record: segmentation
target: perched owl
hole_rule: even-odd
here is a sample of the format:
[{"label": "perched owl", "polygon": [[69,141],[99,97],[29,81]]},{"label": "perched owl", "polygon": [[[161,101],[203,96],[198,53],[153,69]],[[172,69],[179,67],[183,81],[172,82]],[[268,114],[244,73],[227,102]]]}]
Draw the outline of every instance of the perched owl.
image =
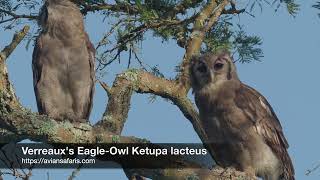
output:
[{"label": "perched owl", "polygon": [[190,67],[190,77],[192,86],[195,96],[195,101],[199,111],[201,122],[209,140],[208,144],[218,165],[225,167],[233,167],[241,171],[245,171],[251,175],[260,177],[266,180],[294,180],[294,169],[290,158],[287,151],[288,145],[286,138],[284,136],[281,125],[278,119],[270,105],[262,95],[254,89],[242,83],[238,78],[235,66],[228,52],[220,52],[216,54],[206,54],[202,56],[193,58]]},{"label": "perched owl", "polygon": [[45,114],[57,120],[68,120],[76,122],[80,122],[84,120],[88,120],[92,106],[92,101],[94,92],[95,72],[94,66],[95,50],[87,34],[84,29],[83,17],[78,8],[75,4],[68,0],[46,0],[39,15],[38,23],[42,30],[36,41],[33,53],[32,67],[33,71],[34,89],[37,102],[38,110],[40,114]]}]

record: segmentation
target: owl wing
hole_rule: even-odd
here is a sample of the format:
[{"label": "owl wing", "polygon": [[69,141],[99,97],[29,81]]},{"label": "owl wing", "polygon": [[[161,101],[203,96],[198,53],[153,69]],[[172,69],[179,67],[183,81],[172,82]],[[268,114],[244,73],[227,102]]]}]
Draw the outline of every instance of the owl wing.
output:
[{"label": "owl wing", "polygon": [[93,102],[93,97],[95,89],[95,52],[96,52],[94,47],[89,38],[88,34],[86,33],[85,32],[85,37],[86,45],[89,55],[90,74],[91,80],[91,86],[90,99],[88,103],[88,108],[87,117],[89,117],[92,108]]},{"label": "owl wing", "polygon": [[39,81],[41,74],[41,72],[39,66],[38,60],[40,55],[41,47],[41,40],[40,36],[36,39],[34,48],[32,56],[32,63],[33,79],[34,87],[35,87],[37,82]]},{"label": "owl wing", "polygon": [[37,84],[40,80],[42,71],[42,65],[40,61],[40,59],[42,48],[42,38],[41,33],[36,40],[32,56],[32,62],[33,80],[34,90],[36,98],[37,105],[38,107],[38,112],[41,113],[43,112],[43,106],[42,108],[41,98],[39,97],[39,93],[37,88]]},{"label": "owl wing", "polygon": [[252,121],[255,127],[255,131],[261,136],[262,136],[265,142],[271,149],[278,159],[282,161],[284,174],[283,175],[285,179],[292,180],[294,179],[294,169],[290,158],[288,154],[287,149],[289,146],[287,141],[283,133],[281,125],[274,111],[271,106],[265,98],[258,92],[254,89],[244,84],[240,84],[242,85],[236,93],[235,104],[240,108],[250,121]]}]

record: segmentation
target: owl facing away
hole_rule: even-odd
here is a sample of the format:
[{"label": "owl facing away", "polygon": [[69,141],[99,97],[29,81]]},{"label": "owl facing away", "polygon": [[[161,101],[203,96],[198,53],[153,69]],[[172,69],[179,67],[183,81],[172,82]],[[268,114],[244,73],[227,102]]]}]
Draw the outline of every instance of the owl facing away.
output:
[{"label": "owl facing away", "polygon": [[208,139],[208,146],[217,164],[223,167],[233,167],[241,171],[247,172],[249,175],[261,177],[265,180],[294,180],[294,169],[290,158],[287,151],[288,145],[286,138],[284,136],[281,125],[271,106],[263,96],[254,89],[244,84],[239,80],[233,60],[228,52],[220,52],[215,54],[209,53],[193,58],[190,65],[190,77],[191,83],[195,97],[195,101],[198,108],[201,122]]},{"label": "owl facing away", "polygon": [[46,0],[39,15],[38,23],[42,30],[36,41],[33,53],[32,66],[33,71],[34,89],[39,113],[47,115],[57,120],[68,120],[77,122],[81,121],[88,120],[92,107],[92,102],[94,91],[95,74],[94,63],[95,50],[87,34],[84,29],[83,17],[78,8],[75,4],[68,0]]}]

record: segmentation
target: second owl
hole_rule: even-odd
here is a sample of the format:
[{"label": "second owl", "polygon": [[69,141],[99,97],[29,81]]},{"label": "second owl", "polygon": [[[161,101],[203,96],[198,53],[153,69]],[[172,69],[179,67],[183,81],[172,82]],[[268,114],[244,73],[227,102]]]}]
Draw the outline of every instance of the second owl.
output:
[{"label": "second owl", "polygon": [[83,18],[77,6],[69,0],[46,0],[44,5],[41,10],[38,22],[42,29],[42,31],[36,41],[33,56],[32,64],[33,70],[34,87],[39,114],[45,114],[57,120],[67,120],[79,122],[79,121],[88,120],[92,107],[92,102],[94,91],[95,74],[94,67],[95,50],[84,29]]}]

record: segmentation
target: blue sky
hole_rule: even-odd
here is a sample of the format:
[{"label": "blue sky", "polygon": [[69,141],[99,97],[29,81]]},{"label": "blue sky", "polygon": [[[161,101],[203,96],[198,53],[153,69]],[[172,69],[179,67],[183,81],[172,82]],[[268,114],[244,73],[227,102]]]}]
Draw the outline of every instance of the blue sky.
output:
[{"label": "blue sky", "polygon": [[[306,170],[320,163],[320,145],[319,141],[320,133],[319,129],[320,123],[318,112],[320,105],[320,85],[319,80],[320,74],[319,67],[320,35],[319,37],[320,21],[317,15],[318,11],[310,7],[316,1],[300,1],[301,10],[296,18],[292,18],[282,9],[276,13],[272,8],[265,7],[262,12],[255,13],[256,17],[240,16],[239,21],[248,33],[260,36],[263,41],[262,48],[264,52],[264,57],[261,62],[255,62],[248,64],[237,64],[238,73],[242,81],[260,91],[269,101],[281,121],[284,131],[290,145],[289,151],[294,163],[297,179],[316,180],[320,179],[320,169],[309,176],[305,175]],[[153,103],[149,103],[148,95],[134,94],[128,120],[124,129],[123,135],[131,135],[148,139],[154,142],[200,142],[190,123],[174,105],[159,98]],[[32,84],[31,58],[32,48],[26,51],[25,44],[21,44],[8,60],[10,77],[14,84],[17,94],[24,105],[36,111],[36,107]],[[168,77],[175,77],[174,68],[183,57],[184,49],[180,48],[172,41],[161,43],[160,39],[151,37],[150,33],[144,42],[141,53],[145,62],[154,65],[158,65],[160,70]],[[76,179],[87,179],[91,178],[100,179],[107,177],[111,179],[127,179],[121,170],[81,170]],[[86,20],[86,27],[93,42],[97,43],[108,24],[102,24],[99,18],[89,15]],[[101,87],[97,86],[94,107],[90,120],[94,122],[100,118],[106,106],[107,96]],[[48,171],[51,179],[64,179],[71,174],[71,170],[34,170],[34,179],[45,179]],[[114,79],[116,73],[123,71],[126,67],[126,63],[122,64],[115,63],[108,67],[105,81],[110,85]],[[9,43],[13,34],[0,28],[0,48]]]}]

